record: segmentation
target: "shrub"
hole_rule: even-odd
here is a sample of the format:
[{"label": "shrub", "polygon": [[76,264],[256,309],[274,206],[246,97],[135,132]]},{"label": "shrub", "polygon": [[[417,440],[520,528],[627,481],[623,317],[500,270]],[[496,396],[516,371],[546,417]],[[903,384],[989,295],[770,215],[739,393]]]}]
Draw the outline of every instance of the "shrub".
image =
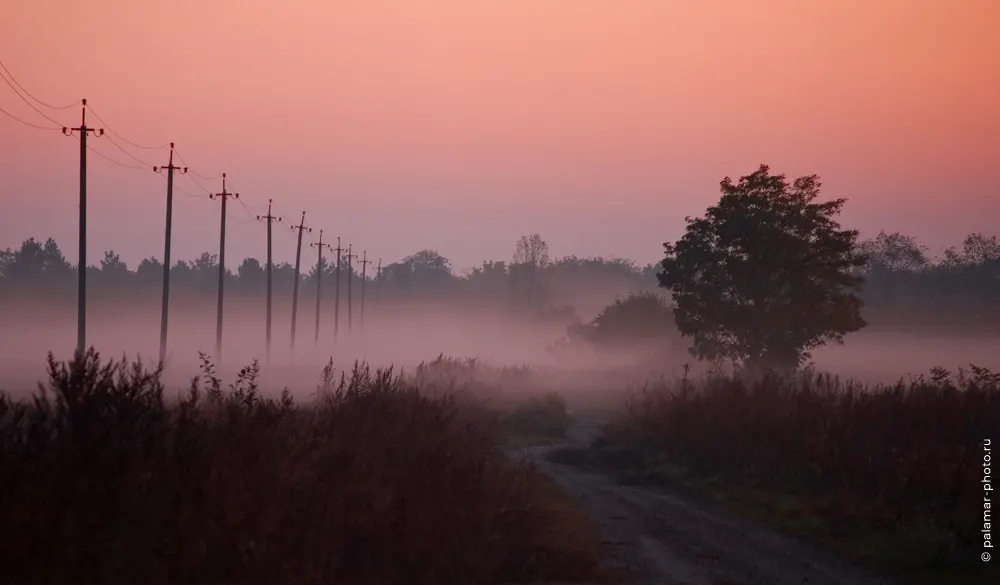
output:
[{"label": "shrub", "polygon": [[614,303],[606,307],[589,323],[577,323],[567,327],[567,335],[569,339],[600,345],[624,344],[653,341],[657,342],[679,337],[671,307],[661,295],[654,293],[631,294],[624,299],[616,299]]},{"label": "shrub", "polygon": [[572,422],[572,418],[568,412],[566,400],[558,393],[551,392],[543,395],[529,398],[528,401],[517,406],[506,416],[505,421],[510,431],[520,435],[559,438],[563,438]]},{"label": "shrub", "polygon": [[226,388],[205,357],[202,372],[174,405],[166,403],[159,370],[146,371],[141,363],[103,362],[92,350],[65,364],[48,357],[49,383],[28,404],[0,397],[0,551],[0,572],[7,581],[23,583],[139,582],[146,583],[481,583],[582,578],[597,565],[597,542],[587,534],[558,531],[566,523],[580,524],[528,465],[512,463],[495,448],[497,428],[470,420],[447,391],[431,397],[390,369],[372,370],[363,363],[338,376],[329,363],[312,406],[296,406],[286,391],[279,399],[266,396],[258,390],[256,362]]}]

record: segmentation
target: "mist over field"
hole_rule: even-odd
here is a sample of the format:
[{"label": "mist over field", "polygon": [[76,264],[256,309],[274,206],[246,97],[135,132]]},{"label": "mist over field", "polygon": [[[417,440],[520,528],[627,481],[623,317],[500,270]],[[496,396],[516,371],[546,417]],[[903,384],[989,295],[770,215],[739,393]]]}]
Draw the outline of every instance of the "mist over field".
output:
[{"label": "mist over field", "polygon": [[611,2],[606,0],[365,2],[175,0],[156,12],[134,0],[0,2],[0,482],[0,583],[224,583],[230,585],[497,585],[686,583],[694,585],[979,585],[996,582],[994,440],[1000,421],[1000,204],[995,181],[1000,141],[1000,54],[994,44],[998,0]]},{"label": "mist over field", "polygon": [[[215,360],[216,308],[213,295],[173,299],[171,306],[165,379],[171,387],[183,388],[198,371],[200,351],[212,357],[227,375],[257,359],[261,365],[265,390],[272,393],[286,386],[301,397],[312,393],[318,373],[331,357],[338,368],[348,368],[356,359],[374,365],[410,368],[441,355],[475,359],[493,366],[527,366],[582,386],[594,386],[594,371],[614,372],[630,379],[676,374],[687,363],[697,370],[705,367],[687,353],[688,341],[677,338],[669,347],[651,351],[637,342],[555,352],[552,345],[565,338],[573,318],[562,314],[543,319],[496,301],[456,302],[445,299],[377,300],[374,283],[368,283],[364,322],[360,315],[360,292],[355,288],[353,325],[349,330],[346,291],[342,291],[339,334],[336,343],[332,280],[328,278],[320,319],[320,341],[315,341],[315,293],[305,277],[300,292],[295,351],[290,350],[291,296],[275,295],[272,312],[272,347],[270,360],[265,359],[265,295],[227,295],[224,312],[223,360]],[[812,353],[815,369],[868,382],[893,382],[910,374],[922,374],[936,366],[954,369],[974,364],[992,368],[1000,366],[1000,335],[986,327],[950,327],[939,324],[944,307],[937,313],[909,313],[902,324],[875,325],[846,337],[843,345],[830,344]],[[59,303],[21,297],[0,307],[0,330],[4,331],[5,345],[0,361],[0,388],[16,393],[34,391],[35,382],[45,377],[45,355],[51,350],[59,360],[71,357],[76,341],[76,313],[72,296]],[[140,357],[151,366],[157,361],[160,325],[160,301],[156,293],[90,296],[88,316],[88,340],[105,358]],[[592,320],[604,306],[644,288],[595,277],[575,282],[572,294],[559,299],[574,303],[572,316],[583,323]],[[606,389],[610,393],[621,392],[616,384]]]}]

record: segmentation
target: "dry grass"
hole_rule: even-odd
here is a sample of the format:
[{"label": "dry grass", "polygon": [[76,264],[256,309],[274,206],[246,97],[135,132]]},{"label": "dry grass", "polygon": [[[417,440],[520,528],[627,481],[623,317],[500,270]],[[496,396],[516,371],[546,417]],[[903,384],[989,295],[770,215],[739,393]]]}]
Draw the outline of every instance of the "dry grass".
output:
[{"label": "dry grass", "polygon": [[926,582],[975,582],[981,563],[983,441],[1000,430],[1000,375],[973,366],[970,373],[933,369],[931,375],[889,386],[865,387],[824,375],[804,374],[793,377],[768,376],[755,380],[717,374],[698,382],[687,379],[645,387],[630,397],[627,417],[607,430],[594,455],[646,480],[660,480],[695,487],[765,519],[838,548],[861,561]]},{"label": "dry grass", "polygon": [[511,462],[499,452],[500,433],[497,415],[463,402],[460,392],[427,392],[390,370],[373,371],[358,363],[349,375],[326,369],[313,405],[295,405],[287,393],[279,399],[264,397],[257,387],[257,364],[245,369],[234,383],[225,388],[208,360],[186,395],[169,404],[158,372],[122,361],[105,363],[93,351],[62,364],[49,357],[49,383],[29,403],[0,399],[0,572],[5,583],[500,583],[588,579],[599,565],[598,540],[583,515],[528,466]]}]

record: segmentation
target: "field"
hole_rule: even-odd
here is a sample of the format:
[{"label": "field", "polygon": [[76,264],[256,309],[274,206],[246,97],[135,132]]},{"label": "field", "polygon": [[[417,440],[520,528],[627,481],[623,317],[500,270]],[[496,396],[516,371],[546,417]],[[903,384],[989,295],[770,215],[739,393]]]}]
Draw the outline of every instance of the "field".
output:
[{"label": "field", "polygon": [[[820,374],[746,381],[715,371],[682,376],[683,368],[663,368],[658,378],[636,369],[559,370],[540,366],[500,367],[472,359],[437,358],[401,371],[358,364],[342,372],[332,363],[308,376],[306,366],[251,367],[223,376],[205,356],[199,377],[185,386],[164,384],[161,372],[91,354],[76,363],[47,363],[49,381],[31,402],[24,392],[0,405],[3,531],[0,544],[7,552],[0,573],[17,582],[251,582],[435,583],[590,582],[621,581],[589,510],[528,464],[503,454],[518,446],[560,443],[574,420],[611,420],[591,447],[554,451],[553,461],[601,469],[630,484],[640,483],[725,502],[726,511],[820,546],[875,572],[926,582],[973,583],[984,575],[978,560],[982,440],[1000,426],[1000,377],[985,369],[934,374],[889,386],[865,386]],[[833,348],[830,359],[843,359],[845,348]]]},{"label": "field", "polygon": [[201,377],[179,402],[167,400],[158,372],[125,362],[103,362],[93,352],[71,363],[49,362],[49,387],[31,402],[0,401],[0,509],[4,518],[0,546],[5,552],[0,570],[6,582],[31,583],[109,582],[430,583],[489,583],[600,578],[598,537],[584,516],[528,465],[510,462],[500,450],[504,432],[496,411],[479,407],[473,390],[432,385],[449,373],[447,360],[426,366],[418,378],[404,379],[391,370],[373,370],[359,363],[348,373],[325,369],[311,404],[296,405],[290,395],[264,396],[258,386],[256,365],[243,370],[228,387],[205,360]]},{"label": "field", "polygon": [[777,527],[783,532],[817,543],[856,563],[911,583],[983,583],[990,567],[979,559],[983,548],[984,443],[1000,429],[1000,375],[974,366],[963,372],[932,371],[929,375],[892,385],[867,386],[820,374],[803,374],[789,380],[772,377],[750,380],[721,375],[647,385],[630,393],[627,412],[618,417],[589,448],[557,451],[555,461],[606,469],[628,484],[658,485],[721,502],[730,512]]}]

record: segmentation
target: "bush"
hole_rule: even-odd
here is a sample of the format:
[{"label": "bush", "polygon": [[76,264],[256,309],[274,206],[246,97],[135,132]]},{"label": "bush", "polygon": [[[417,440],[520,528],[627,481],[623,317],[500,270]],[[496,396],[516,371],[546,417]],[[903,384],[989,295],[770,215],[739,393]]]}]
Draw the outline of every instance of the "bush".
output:
[{"label": "bush", "polygon": [[362,363],[338,377],[329,363],[314,403],[308,408],[296,405],[286,391],[279,399],[264,396],[257,386],[257,363],[245,368],[231,386],[223,387],[211,363],[203,357],[203,372],[175,404],[166,404],[159,370],[147,372],[140,363],[104,362],[92,350],[65,364],[48,357],[49,383],[27,404],[0,397],[0,551],[0,572],[9,583],[127,582],[132,583],[481,583],[584,578],[597,564],[597,541],[578,532],[560,532],[559,526],[580,524],[529,466],[510,462],[496,449],[498,428],[467,418],[447,391],[431,397],[389,369],[372,371]]},{"label": "bush", "polygon": [[672,308],[661,295],[653,293],[631,294],[624,299],[616,299],[614,303],[606,307],[589,323],[577,323],[567,327],[567,336],[569,340],[581,341],[598,345],[610,345],[652,341],[657,342],[679,337],[673,314]]},{"label": "bush", "polygon": [[[858,547],[864,532],[899,535],[893,548],[914,547],[907,559],[897,561],[909,568],[975,563],[982,543],[979,532],[970,528],[982,524],[982,442],[1000,429],[1000,375],[974,366],[955,375],[939,368],[924,376],[889,386],[869,387],[807,372],[785,378],[770,374],[753,379],[717,374],[697,383],[685,377],[677,383],[643,387],[629,398],[629,416],[604,436],[604,444],[635,447],[650,453],[648,460],[666,461],[695,477],[717,478],[734,491],[769,490],[808,497],[812,511],[820,517],[826,534]],[[928,533],[935,537],[916,543]]]},{"label": "bush", "polygon": [[538,397],[531,397],[528,401],[517,406],[506,416],[505,421],[510,431],[519,435],[553,438],[563,438],[572,422],[572,418],[568,412],[565,398],[556,393],[547,393]]}]

